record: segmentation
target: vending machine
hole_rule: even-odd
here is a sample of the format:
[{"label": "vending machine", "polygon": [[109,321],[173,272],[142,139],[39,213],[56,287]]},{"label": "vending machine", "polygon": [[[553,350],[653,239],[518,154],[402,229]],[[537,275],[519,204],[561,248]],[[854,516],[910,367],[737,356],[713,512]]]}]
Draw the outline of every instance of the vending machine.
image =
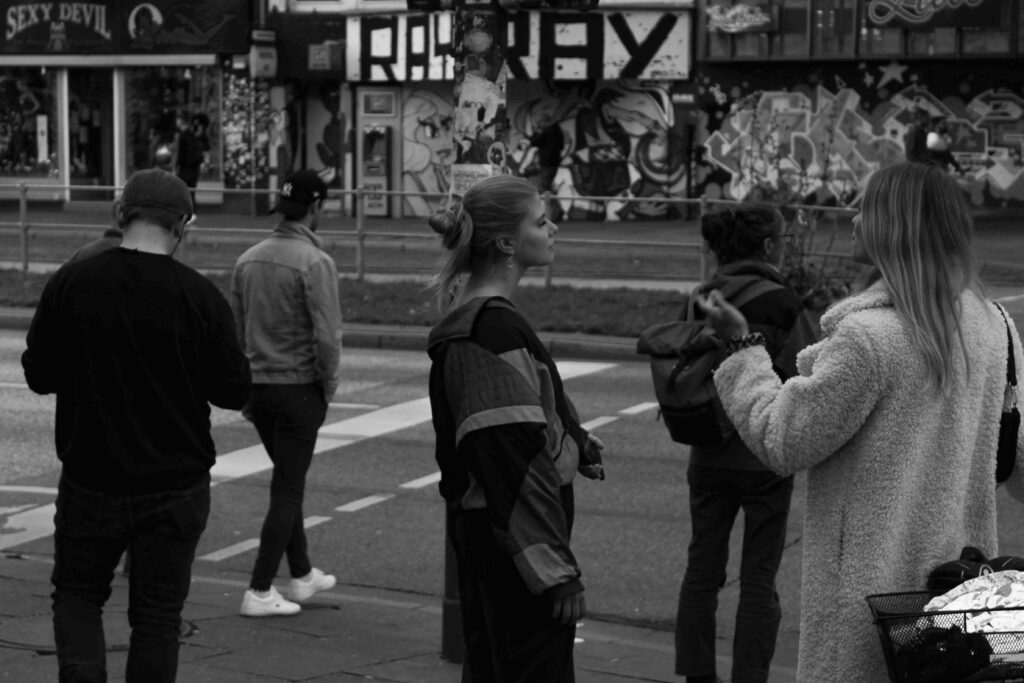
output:
[{"label": "vending machine", "polygon": [[361,185],[369,192],[364,197],[365,216],[390,217],[390,200],[388,195],[375,193],[372,190],[389,191],[391,188],[392,126],[375,124],[363,126],[362,133]]}]

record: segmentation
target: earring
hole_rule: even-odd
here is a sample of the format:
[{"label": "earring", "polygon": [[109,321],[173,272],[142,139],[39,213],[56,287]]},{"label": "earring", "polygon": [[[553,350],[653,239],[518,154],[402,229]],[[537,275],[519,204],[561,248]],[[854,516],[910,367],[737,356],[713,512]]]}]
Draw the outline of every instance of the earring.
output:
[{"label": "earring", "polygon": [[515,255],[511,254],[507,257],[506,264],[506,268],[510,270],[514,267],[514,256]]}]

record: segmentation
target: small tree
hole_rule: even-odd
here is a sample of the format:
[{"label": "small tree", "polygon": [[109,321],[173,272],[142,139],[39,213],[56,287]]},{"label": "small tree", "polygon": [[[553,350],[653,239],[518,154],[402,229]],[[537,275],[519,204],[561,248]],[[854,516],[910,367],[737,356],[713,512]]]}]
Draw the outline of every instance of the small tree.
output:
[{"label": "small tree", "polygon": [[[819,314],[833,302],[848,295],[861,270],[849,257],[834,250],[836,233],[848,212],[815,205],[820,189],[835,187],[831,162],[836,116],[832,114],[830,135],[819,143],[816,162],[813,153],[802,156],[794,154],[791,128],[777,112],[762,113],[763,91],[755,91],[736,102],[731,113],[746,144],[741,148],[738,177],[730,184],[747,200],[769,203],[778,207],[786,222],[787,247],[782,268],[784,280],[803,300],[808,309]],[[830,223],[826,240],[821,229],[823,221]]]}]

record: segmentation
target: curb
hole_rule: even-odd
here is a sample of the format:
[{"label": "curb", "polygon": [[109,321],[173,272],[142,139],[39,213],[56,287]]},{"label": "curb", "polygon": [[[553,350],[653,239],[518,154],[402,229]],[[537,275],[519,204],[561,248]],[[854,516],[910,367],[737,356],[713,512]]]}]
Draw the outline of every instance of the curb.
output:
[{"label": "curb", "polygon": [[[628,337],[609,337],[568,333],[551,333],[539,332],[538,336],[554,358],[575,358],[601,360],[630,361],[640,360],[636,350],[636,340]],[[419,351],[426,353],[430,328],[413,326],[409,327],[342,323],[343,347],[394,350]],[[0,309],[0,329],[13,330],[29,330],[34,309]]]}]

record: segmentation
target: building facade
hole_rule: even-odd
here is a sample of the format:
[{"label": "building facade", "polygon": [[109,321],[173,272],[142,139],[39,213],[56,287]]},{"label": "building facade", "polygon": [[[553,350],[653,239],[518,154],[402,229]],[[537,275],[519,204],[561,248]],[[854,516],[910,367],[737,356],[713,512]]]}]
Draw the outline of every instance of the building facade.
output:
[{"label": "building facade", "polygon": [[[508,17],[507,148],[503,150],[504,162],[513,173],[528,173],[535,151],[524,142],[545,112],[553,113],[560,122],[566,143],[554,187],[568,198],[562,207],[570,217],[615,220],[663,217],[675,210],[662,199],[687,195],[691,181],[686,160],[696,117],[691,95],[683,92],[692,77],[693,0],[604,1],[593,12],[519,10]],[[404,197],[369,196],[366,215],[426,216],[447,193],[452,159],[454,120],[453,21],[452,12],[409,13],[404,0],[354,0],[339,2],[293,0],[269,3],[266,26],[278,34],[279,70],[270,87],[275,119],[283,122],[280,151],[274,159],[319,170],[339,188],[367,187],[411,193]],[[586,197],[615,197],[610,201],[591,200]]]},{"label": "building facade", "polygon": [[1024,45],[1021,39],[1024,22],[1020,0],[982,0],[902,2],[898,0],[700,0],[696,14],[697,73],[692,88],[701,111],[698,139],[702,147],[693,167],[694,193],[733,198],[764,197],[846,205],[855,202],[873,170],[905,160],[911,124],[922,115],[941,136],[956,162],[948,167],[976,207],[1006,207],[1024,204],[1024,77],[1019,67]]},{"label": "building facade", "polygon": [[110,189],[89,189],[122,185],[132,171],[153,166],[169,166],[177,113],[205,114],[210,122],[207,132],[212,162],[200,182],[199,203],[221,203],[225,188],[248,187],[264,161],[254,154],[253,112],[270,109],[257,81],[249,76],[246,60],[250,47],[252,3],[245,0],[98,0],[94,2],[27,3],[16,0],[0,0],[5,29],[0,43],[0,197],[14,197],[16,183],[29,183],[31,199],[108,201],[114,195]]}]

